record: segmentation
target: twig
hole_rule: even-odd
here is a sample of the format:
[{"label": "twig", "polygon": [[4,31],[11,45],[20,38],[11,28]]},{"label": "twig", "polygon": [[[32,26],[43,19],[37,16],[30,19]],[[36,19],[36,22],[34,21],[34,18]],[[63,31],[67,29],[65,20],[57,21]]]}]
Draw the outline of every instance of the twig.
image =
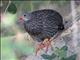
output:
[{"label": "twig", "polygon": [[11,3],[11,1],[9,0],[9,2],[6,8],[4,13],[6,13],[6,12],[8,8]]}]

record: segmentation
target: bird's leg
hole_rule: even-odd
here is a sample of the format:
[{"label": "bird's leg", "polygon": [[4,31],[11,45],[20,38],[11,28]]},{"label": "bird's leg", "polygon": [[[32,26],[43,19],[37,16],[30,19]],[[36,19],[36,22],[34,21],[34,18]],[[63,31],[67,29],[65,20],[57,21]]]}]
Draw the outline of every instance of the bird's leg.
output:
[{"label": "bird's leg", "polygon": [[47,53],[49,46],[48,47],[47,45],[45,53],[46,52]]},{"label": "bird's leg", "polygon": [[36,50],[36,56],[38,52],[39,51],[45,47],[45,46],[41,41],[41,43],[37,45]]},{"label": "bird's leg", "polygon": [[44,40],[44,41],[37,45],[36,50],[36,56],[38,52],[39,51],[45,47],[46,47],[46,52],[45,50],[46,54],[50,45],[51,47],[51,42],[52,40],[47,38],[45,39]]},{"label": "bird's leg", "polygon": [[46,38],[43,42],[43,43],[45,46],[46,47],[46,51],[45,51],[47,54],[48,49],[51,45],[51,41],[53,40]]}]

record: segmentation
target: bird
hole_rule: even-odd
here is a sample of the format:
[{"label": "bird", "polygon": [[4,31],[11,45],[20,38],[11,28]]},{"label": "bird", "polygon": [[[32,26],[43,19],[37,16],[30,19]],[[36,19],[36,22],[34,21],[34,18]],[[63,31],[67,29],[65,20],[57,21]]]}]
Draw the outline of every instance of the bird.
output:
[{"label": "bird", "polygon": [[45,47],[46,47],[46,53],[48,50],[49,46],[51,46],[51,42],[54,41],[50,39],[59,32],[62,32],[64,29],[63,18],[60,13],[52,9],[40,9],[42,10],[38,10],[27,13],[24,13],[22,16],[21,15],[19,20],[23,23],[25,31],[28,32],[33,39],[35,41],[39,42],[36,48],[36,56],[38,52]]}]

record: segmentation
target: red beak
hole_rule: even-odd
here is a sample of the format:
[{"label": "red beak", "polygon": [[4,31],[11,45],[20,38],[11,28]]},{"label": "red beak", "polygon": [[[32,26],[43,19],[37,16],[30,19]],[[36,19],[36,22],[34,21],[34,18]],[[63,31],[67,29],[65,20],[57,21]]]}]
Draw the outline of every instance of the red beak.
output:
[{"label": "red beak", "polygon": [[24,20],[24,16],[20,16],[22,17],[19,17],[19,22],[23,24]]},{"label": "red beak", "polygon": [[18,19],[21,20],[25,19],[24,18],[24,16],[22,16]]}]

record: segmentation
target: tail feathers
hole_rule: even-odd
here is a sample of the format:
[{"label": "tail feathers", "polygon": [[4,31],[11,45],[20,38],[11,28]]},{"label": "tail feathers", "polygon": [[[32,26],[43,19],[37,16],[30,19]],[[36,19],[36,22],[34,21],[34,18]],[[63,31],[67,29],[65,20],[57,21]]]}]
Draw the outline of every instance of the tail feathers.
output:
[{"label": "tail feathers", "polygon": [[58,30],[64,30],[64,25],[62,24],[58,26]]}]

